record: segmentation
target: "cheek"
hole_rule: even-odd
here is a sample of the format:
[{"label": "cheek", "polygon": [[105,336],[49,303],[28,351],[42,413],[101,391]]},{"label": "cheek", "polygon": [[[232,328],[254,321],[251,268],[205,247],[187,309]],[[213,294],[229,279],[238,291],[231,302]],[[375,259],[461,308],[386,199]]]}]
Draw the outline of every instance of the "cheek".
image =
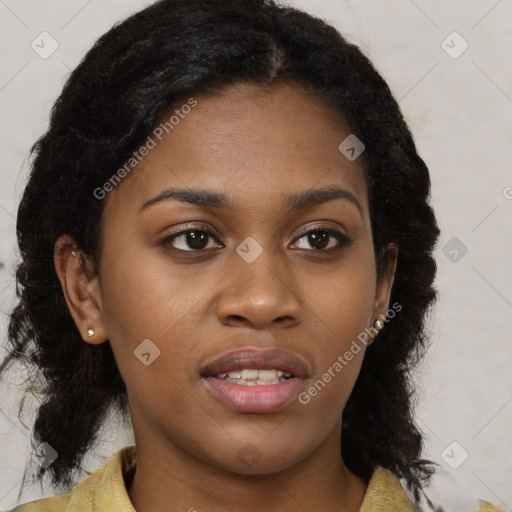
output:
[{"label": "cheek", "polygon": [[162,258],[149,259],[147,254],[142,251],[131,253],[127,251],[114,259],[107,256],[102,259],[102,301],[109,337],[122,336],[134,341],[140,338],[150,338],[161,339],[171,332],[181,320],[191,313],[200,298],[208,287],[205,283],[205,277],[197,269],[194,273],[184,270],[182,266],[165,264]]},{"label": "cheek", "polygon": [[[102,260],[103,273],[102,278],[102,303],[107,336],[110,342],[121,374],[133,396],[141,392],[148,385],[156,386],[160,389],[172,389],[189,377],[190,365],[194,336],[184,336],[183,332],[194,333],[191,324],[195,315],[194,310],[200,307],[207,288],[204,278],[200,280],[199,275],[186,277],[182,269],[168,265],[148,264],[147,257],[143,258],[142,251],[138,254],[125,252],[114,260],[107,255]],[[184,343],[184,339],[191,342]]]},{"label": "cheek", "polygon": [[189,393],[184,393],[184,389],[190,389],[192,378],[191,364],[194,360],[194,340],[192,324],[195,317],[194,308],[199,308],[206,289],[203,279],[185,279],[181,270],[167,266],[150,265],[135,254],[127,255],[121,259],[117,259],[115,266],[112,261],[104,260],[105,268],[112,269],[103,280],[102,291],[104,315],[107,335],[112,347],[117,365],[127,388],[133,411],[142,411],[156,422],[165,417],[169,410],[161,404],[167,400],[172,401],[173,415],[178,418],[193,414],[191,409],[195,403]]},{"label": "cheek", "polygon": [[[311,333],[315,342],[315,355],[316,363],[311,385],[305,392],[303,403],[309,404],[319,412],[325,407],[334,407],[340,410],[348,398],[360,370],[366,347],[366,342],[370,342],[369,329],[373,323],[373,313],[375,294],[375,270],[371,255],[360,254],[326,279],[322,294],[317,287],[317,293],[309,295],[309,304],[311,304],[311,322],[317,325],[315,333]],[[325,335],[317,335],[320,328]],[[316,399],[317,395],[322,395],[321,400]]]},{"label": "cheek", "polygon": [[374,263],[370,255],[361,251],[353,254],[335,271],[324,277],[324,285],[321,292],[317,284],[317,292],[308,298],[313,308],[313,312],[318,314],[324,321],[332,336],[335,340],[334,345],[338,349],[343,349],[344,343],[356,336],[371,324],[375,298],[375,285],[376,279]]}]

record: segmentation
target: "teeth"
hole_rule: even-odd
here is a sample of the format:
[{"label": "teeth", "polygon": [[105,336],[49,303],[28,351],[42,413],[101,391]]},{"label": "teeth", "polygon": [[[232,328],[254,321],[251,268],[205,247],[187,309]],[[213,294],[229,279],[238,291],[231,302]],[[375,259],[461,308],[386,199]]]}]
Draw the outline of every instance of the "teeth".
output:
[{"label": "teeth", "polygon": [[270,380],[253,380],[235,379],[231,379],[228,377],[222,380],[224,380],[224,381],[246,386],[254,386],[258,385],[263,386],[267,385],[278,384],[284,381],[284,379],[282,380],[278,379]]},{"label": "teeth", "polygon": [[287,373],[274,369],[265,369],[261,370],[253,369],[244,369],[240,371],[233,371],[216,375],[216,378],[230,382],[233,382],[238,384],[251,386],[258,385],[265,385],[278,384],[293,375],[291,373]]},{"label": "teeth", "polygon": [[278,384],[281,382],[280,379],[275,379],[271,380],[258,380],[256,381],[258,385],[263,385]]},{"label": "teeth", "polygon": [[244,379],[245,380],[251,380],[258,379],[259,373],[261,373],[257,370],[245,369],[240,372],[240,378]]}]

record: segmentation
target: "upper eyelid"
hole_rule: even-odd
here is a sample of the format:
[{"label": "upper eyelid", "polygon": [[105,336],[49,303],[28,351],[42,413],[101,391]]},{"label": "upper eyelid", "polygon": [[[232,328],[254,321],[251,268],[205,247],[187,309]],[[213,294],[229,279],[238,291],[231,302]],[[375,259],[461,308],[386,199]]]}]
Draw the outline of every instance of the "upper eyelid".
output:
[{"label": "upper eyelid", "polygon": [[342,232],[338,229],[332,227],[322,226],[312,226],[314,227],[309,227],[302,231],[296,236],[295,240],[296,240],[310,233],[311,232],[318,231],[322,231],[326,232],[330,234],[338,234],[344,236],[348,238],[346,234]]},{"label": "upper eyelid", "polygon": [[[342,238],[350,239],[345,233],[344,233],[336,229],[328,227],[317,226],[313,226],[306,229],[297,235],[291,243],[294,243],[310,233],[316,231],[322,231],[326,232],[332,236],[338,235]],[[206,233],[220,243],[216,234],[211,230],[205,227],[199,226],[195,227],[191,226],[170,235],[164,238],[163,242],[169,241],[191,232],[197,231]]]},{"label": "upper eyelid", "polygon": [[189,232],[205,232],[210,236],[218,240],[218,236],[215,231],[214,231],[209,228],[198,225],[199,226],[188,226],[175,232],[165,236],[164,240],[168,240],[180,236]]}]

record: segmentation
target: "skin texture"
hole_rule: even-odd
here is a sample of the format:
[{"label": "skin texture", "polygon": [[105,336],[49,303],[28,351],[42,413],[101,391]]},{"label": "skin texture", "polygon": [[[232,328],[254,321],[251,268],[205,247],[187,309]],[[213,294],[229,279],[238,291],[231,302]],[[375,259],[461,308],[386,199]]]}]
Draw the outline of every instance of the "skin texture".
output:
[{"label": "skin texture", "polygon": [[[354,338],[387,312],[394,271],[394,258],[387,272],[377,279],[365,179],[360,161],[349,161],[337,147],[351,132],[344,122],[315,95],[286,84],[264,88],[245,85],[230,86],[220,95],[197,98],[198,104],[106,198],[101,236],[102,252],[97,275],[67,235],[59,239],[54,250],[56,267],[71,314],[86,343],[110,342],[127,388],[138,454],[138,468],[128,494],[138,512],[172,510],[245,511],[359,511],[367,483],[351,473],[340,458],[341,414],[361,368],[363,349],[306,406],[296,399],[279,411],[270,414],[238,413],[211,395],[199,373],[202,367],[230,351],[245,347],[279,347],[295,354],[308,364],[309,376],[300,391],[307,389],[350,347]],[[235,205],[234,210],[206,208],[175,200],[163,200],[140,211],[142,205],[170,187],[205,189],[224,193]],[[331,186],[346,189],[359,201],[361,211],[347,199],[336,199],[296,212],[286,213],[286,198],[291,193]],[[313,250],[311,239],[304,232],[313,228],[333,229],[350,238],[350,243],[330,253],[323,249]],[[164,238],[190,228],[210,230],[214,237],[206,240],[201,251],[193,252],[184,235],[164,244]],[[264,250],[252,264],[241,258],[235,248],[250,235]],[[151,339],[161,354],[147,367],[133,353],[143,339]],[[250,465],[240,455],[249,445],[255,457]],[[340,245],[332,235],[324,242],[328,249]],[[96,333],[90,338],[86,331],[92,327]]]}]

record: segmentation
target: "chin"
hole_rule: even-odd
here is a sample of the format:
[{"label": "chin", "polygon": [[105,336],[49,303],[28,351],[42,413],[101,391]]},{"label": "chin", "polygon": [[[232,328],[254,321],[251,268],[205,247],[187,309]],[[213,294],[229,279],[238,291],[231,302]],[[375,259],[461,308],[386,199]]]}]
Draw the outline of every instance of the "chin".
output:
[{"label": "chin", "polygon": [[[279,450],[279,447],[273,452],[262,453],[255,445],[248,443],[240,448],[234,459],[229,459],[225,457],[220,461],[212,461],[210,462],[226,470],[236,474],[245,475],[270,475],[284,471],[292,467],[301,461],[308,454],[290,454],[287,448]],[[285,457],[285,452],[288,452]]]}]

